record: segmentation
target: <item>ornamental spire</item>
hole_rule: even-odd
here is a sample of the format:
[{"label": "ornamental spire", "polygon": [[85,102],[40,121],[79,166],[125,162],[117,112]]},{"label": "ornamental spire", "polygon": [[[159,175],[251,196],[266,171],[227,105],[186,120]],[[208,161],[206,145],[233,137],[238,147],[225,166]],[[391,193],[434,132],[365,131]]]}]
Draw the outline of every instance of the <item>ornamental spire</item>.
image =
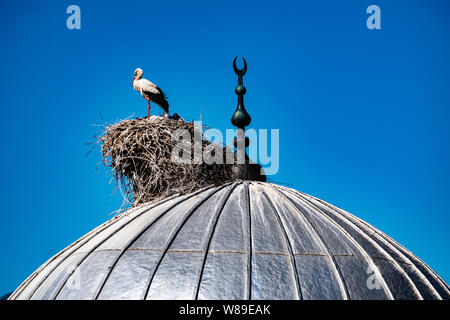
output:
[{"label": "ornamental spire", "polygon": [[238,97],[238,104],[236,109],[231,118],[232,124],[238,128],[237,132],[237,136],[234,140],[234,145],[236,149],[236,159],[234,164],[232,167],[232,176],[234,180],[246,180],[261,181],[265,182],[266,180],[263,169],[256,163],[251,162],[246,153],[246,149],[249,145],[250,141],[245,135],[245,127],[251,123],[251,118],[244,106],[244,101],[243,97],[246,92],[246,89],[243,84],[243,77],[247,70],[247,64],[245,59],[243,57],[244,66],[242,69],[238,69],[236,65],[237,56],[234,58],[233,65],[234,70],[238,77],[238,84],[234,90]]}]

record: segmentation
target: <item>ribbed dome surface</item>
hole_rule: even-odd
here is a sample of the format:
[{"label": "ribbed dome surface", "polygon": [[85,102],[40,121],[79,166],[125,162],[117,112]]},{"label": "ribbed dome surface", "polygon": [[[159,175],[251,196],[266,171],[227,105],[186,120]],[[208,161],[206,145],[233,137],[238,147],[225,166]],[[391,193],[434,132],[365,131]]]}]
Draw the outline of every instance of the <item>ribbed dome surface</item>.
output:
[{"label": "ribbed dome surface", "polygon": [[291,189],[268,183],[237,182],[217,187],[204,189],[188,195],[170,198],[160,202],[141,206],[114,218],[95,229],[53,257],[37,270],[11,295],[10,299],[450,299],[449,287],[434,271],[410,252],[382,232],[354,216],[321,200]]}]

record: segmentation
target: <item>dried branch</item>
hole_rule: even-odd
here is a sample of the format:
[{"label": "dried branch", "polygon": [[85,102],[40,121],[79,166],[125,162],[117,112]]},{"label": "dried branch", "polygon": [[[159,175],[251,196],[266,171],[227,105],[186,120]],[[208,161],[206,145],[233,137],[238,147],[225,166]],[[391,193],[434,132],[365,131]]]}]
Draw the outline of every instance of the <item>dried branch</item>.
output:
[{"label": "dried branch", "polygon": [[[193,122],[186,122],[181,119],[177,120],[167,119],[154,116],[149,119],[143,118],[123,120],[115,124],[106,126],[103,133],[98,139],[97,143],[101,144],[101,150],[104,164],[110,171],[123,190],[128,201],[134,206],[168,197],[175,194],[185,194],[213,184],[219,185],[231,180],[231,165],[225,164],[225,156],[230,150],[222,146],[224,160],[222,164],[177,164],[171,161],[172,150],[179,141],[172,139],[172,133],[178,129],[186,129],[193,138],[196,129]],[[202,139],[203,150],[212,142]],[[195,156],[194,150],[191,150],[192,160]]]}]

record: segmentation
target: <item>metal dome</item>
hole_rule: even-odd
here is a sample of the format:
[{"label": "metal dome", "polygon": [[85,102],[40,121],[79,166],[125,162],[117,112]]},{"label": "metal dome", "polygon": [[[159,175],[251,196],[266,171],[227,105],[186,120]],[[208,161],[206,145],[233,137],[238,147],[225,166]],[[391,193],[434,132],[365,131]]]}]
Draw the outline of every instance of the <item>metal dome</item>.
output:
[{"label": "metal dome", "polygon": [[172,198],[138,207],[112,219],[92,231],[53,257],[37,270],[11,295],[10,299],[450,299],[449,286],[429,267],[410,252],[386,235],[360,219],[321,200],[294,190],[269,183],[251,182],[236,182],[218,187],[203,189],[191,194]]}]

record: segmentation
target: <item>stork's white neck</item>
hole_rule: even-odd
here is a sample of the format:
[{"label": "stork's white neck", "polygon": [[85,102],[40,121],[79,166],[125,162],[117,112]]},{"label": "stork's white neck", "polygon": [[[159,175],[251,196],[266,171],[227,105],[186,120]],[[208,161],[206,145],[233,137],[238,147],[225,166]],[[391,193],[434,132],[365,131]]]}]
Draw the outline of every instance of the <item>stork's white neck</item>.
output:
[{"label": "stork's white neck", "polygon": [[140,87],[140,85],[139,80],[141,79],[136,77],[133,81],[133,83],[132,83],[134,88],[137,89],[141,88]]}]

